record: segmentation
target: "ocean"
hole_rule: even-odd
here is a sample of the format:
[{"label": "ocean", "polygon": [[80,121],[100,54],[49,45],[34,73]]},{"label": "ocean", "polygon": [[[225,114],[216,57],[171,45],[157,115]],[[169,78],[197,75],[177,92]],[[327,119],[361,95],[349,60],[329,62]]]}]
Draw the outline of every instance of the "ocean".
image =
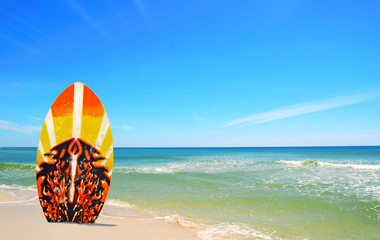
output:
[{"label": "ocean", "polygon": [[[183,226],[197,229],[200,239],[380,239],[380,146],[371,147],[274,147],[252,148],[115,148],[114,168],[110,191],[102,214],[116,215],[120,217],[136,217],[177,222]],[[36,155],[36,148],[0,148],[0,190],[24,199],[36,197],[35,167]]]}]

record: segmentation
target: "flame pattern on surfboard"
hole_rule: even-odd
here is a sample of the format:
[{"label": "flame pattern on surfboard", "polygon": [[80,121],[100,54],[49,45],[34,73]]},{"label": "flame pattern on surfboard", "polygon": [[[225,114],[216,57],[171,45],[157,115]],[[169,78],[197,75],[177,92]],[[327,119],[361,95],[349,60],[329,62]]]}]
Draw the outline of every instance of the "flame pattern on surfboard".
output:
[{"label": "flame pattern on surfboard", "polygon": [[98,98],[88,87],[81,83],[75,83],[63,91],[54,102],[47,115],[42,129],[37,154],[36,176],[39,199],[45,216],[49,222],[76,222],[80,223],[95,222],[104,204],[109,188],[112,175],[113,159],[113,147],[112,134],[108,117],[102,104]]}]

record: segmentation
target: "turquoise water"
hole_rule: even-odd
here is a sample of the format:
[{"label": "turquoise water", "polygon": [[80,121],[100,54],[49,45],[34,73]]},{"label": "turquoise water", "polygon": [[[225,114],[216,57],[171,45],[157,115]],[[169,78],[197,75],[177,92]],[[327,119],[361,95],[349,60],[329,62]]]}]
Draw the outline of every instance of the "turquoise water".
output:
[{"label": "turquoise water", "polygon": [[[186,226],[198,227],[198,235],[203,239],[380,239],[380,147],[290,147],[288,148],[115,148],[115,155],[113,177],[107,203],[147,210],[167,220],[177,221]],[[0,190],[7,191],[18,190],[35,191],[35,162],[36,148],[0,148]]]}]

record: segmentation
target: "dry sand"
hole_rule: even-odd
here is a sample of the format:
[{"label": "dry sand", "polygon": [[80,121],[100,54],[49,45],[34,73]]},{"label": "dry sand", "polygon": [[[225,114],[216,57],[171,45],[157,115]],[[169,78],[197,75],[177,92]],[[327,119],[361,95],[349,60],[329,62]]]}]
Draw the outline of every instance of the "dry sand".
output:
[{"label": "dry sand", "polygon": [[114,217],[106,216],[101,213],[95,224],[59,223],[48,223],[43,215],[42,210],[37,199],[23,201],[5,192],[0,192],[0,222],[1,230],[0,239],[22,239],[35,240],[52,239],[56,240],[63,239],[108,239],[149,240],[194,240],[199,239],[195,230],[189,229],[172,222],[166,222],[162,220],[146,220],[130,217]]}]

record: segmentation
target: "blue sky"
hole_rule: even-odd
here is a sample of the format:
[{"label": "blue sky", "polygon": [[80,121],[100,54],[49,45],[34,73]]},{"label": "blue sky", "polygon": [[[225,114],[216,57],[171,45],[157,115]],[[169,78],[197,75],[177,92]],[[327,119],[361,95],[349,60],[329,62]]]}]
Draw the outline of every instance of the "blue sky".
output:
[{"label": "blue sky", "polygon": [[37,146],[41,127],[48,110],[55,99],[66,87],[75,82],[83,82],[99,96],[109,114],[116,147],[274,146],[356,145],[380,145],[380,13],[379,1],[254,0],[160,1],[142,0],[118,1],[114,0],[98,1],[27,1],[13,0],[0,2],[0,146]]}]

